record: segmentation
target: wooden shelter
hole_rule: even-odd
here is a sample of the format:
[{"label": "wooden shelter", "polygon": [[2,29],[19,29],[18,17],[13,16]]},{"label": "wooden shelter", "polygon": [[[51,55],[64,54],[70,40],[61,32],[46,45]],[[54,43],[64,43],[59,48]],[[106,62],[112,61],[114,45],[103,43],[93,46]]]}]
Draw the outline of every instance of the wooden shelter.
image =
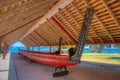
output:
[{"label": "wooden shelter", "polygon": [[117,44],[120,43],[120,1],[118,0],[1,0],[0,5],[0,38],[1,42],[3,42],[9,45],[10,45],[18,40],[22,41],[27,47],[32,46],[43,46],[41,45],[47,46],[58,45],[59,38],[62,36],[63,40],[62,44],[65,45],[76,44],[81,27],[84,15],[87,7],[91,7],[95,9],[95,11],[91,26],[89,32],[87,36],[86,44],[108,44],[113,43]]}]

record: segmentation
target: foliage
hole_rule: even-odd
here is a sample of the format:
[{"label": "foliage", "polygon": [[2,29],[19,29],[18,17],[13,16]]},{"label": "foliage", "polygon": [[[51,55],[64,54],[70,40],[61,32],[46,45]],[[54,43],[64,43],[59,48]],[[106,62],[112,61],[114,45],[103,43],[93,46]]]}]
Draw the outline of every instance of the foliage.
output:
[{"label": "foliage", "polygon": [[104,46],[106,45],[102,44],[99,44],[95,45],[90,45],[90,52],[94,52],[95,49],[97,53],[101,53],[102,49],[104,49]]},{"label": "foliage", "polygon": [[95,49],[95,45],[90,45],[90,52],[92,52],[93,53]]},{"label": "foliage", "polygon": [[[96,50],[97,53],[101,53],[102,50],[106,48],[112,48],[110,47],[114,44],[96,44],[98,45],[93,44],[95,45],[90,45],[90,52],[92,53]],[[115,46],[120,48],[120,45],[115,45]]]},{"label": "foliage", "polygon": [[115,47],[120,48],[120,44],[114,44]]},{"label": "foliage", "polygon": [[2,48],[3,48],[1,43],[0,46],[0,54],[2,52]]},{"label": "foliage", "polygon": [[2,53],[0,53],[0,58],[2,55]]}]

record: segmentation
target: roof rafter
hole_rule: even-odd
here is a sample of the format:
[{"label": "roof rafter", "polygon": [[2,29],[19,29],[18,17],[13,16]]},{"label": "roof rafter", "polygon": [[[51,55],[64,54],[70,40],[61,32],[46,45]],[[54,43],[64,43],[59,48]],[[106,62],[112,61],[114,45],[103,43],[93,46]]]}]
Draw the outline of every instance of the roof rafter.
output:
[{"label": "roof rafter", "polygon": [[[113,42],[115,42],[113,38],[109,32],[108,32],[106,28],[103,24],[102,22],[98,17],[96,13],[94,13],[95,18],[98,20],[99,24],[103,27],[105,31]],[[90,6],[87,0],[83,0],[86,5],[86,6],[90,7]]]},{"label": "roof rafter", "polygon": [[102,0],[102,2],[111,16],[115,22],[118,28],[120,29],[120,25],[115,16],[107,4],[105,0]]},{"label": "roof rafter", "polygon": [[[53,28],[53,25],[55,29],[53,29],[57,31],[56,32],[60,35],[61,35],[63,36],[59,36],[63,38],[64,38],[65,34],[64,37],[62,34],[64,34],[64,33],[60,31],[61,32],[57,32],[58,30],[59,29],[55,27],[58,27],[54,24],[55,23],[51,21],[53,20],[48,19],[48,23],[50,27],[51,25]],[[69,44],[69,42],[64,40],[65,44]],[[62,44],[64,44],[63,42]]]},{"label": "roof rafter", "polygon": [[[58,40],[57,35],[53,33],[49,26],[46,24],[45,23],[43,27],[47,33],[48,30],[48,34],[52,36],[52,37],[56,42]],[[57,42],[54,43],[59,44]]]},{"label": "roof rafter", "polygon": [[59,2],[54,5],[55,6],[51,8],[39,21],[27,32],[26,33],[22,38],[21,36],[21,39],[19,40],[21,40],[27,36],[30,32],[34,30],[34,28],[40,27],[38,26],[46,21],[46,18],[50,18],[52,16],[56,13],[57,13],[59,8],[63,8],[67,5],[73,1],[74,0],[59,0]]},{"label": "roof rafter", "polygon": [[[75,3],[71,3],[74,8],[75,8],[82,18],[83,20],[83,16],[79,9],[78,9],[76,5],[73,4]],[[91,27],[91,28],[95,34],[99,39],[103,44],[103,41],[100,37],[96,32],[92,26]],[[92,41],[93,39],[90,40]],[[89,37],[90,39],[90,36]],[[93,41],[93,42],[94,42],[95,41]]]},{"label": "roof rafter", "polygon": [[39,41],[36,37],[32,35],[32,33],[30,33],[30,34],[37,42],[42,43],[40,42]]},{"label": "roof rafter", "polygon": [[54,17],[51,17],[53,20],[58,26],[59,27],[70,37],[75,44],[77,43],[76,39],[63,27],[58,21],[59,20]]},{"label": "roof rafter", "polygon": [[37,45],[41,45],[40,44],[32,34],[30,32],[29,36],[34,40]]},{"label": "roof rafter", "polygon": [[33,40],[34,39],[29,36],[31,35],[28,35],[28,38],[37,45],[39,45],[37,42]]},{"label": "roof rafter", "polygon": [[37,20],[43,16],[40,16],[30,21],[25,24],[14,29],[0,36],[0,38],[4,37],[20,29],[24,27],[27,27],[25,26]]},{"label": "roof rafter", "polygon": [[39,33],[35,30],[33,31],[40,37],[49,45],[51,44]]},{"label": "roof rafter", "polygon": [[27,43],[28,42],[22,41],[21,42],[27,47],[31,45]]},{"label": "roof rafter", "polygon": [[33,44],[30,42],[28,41],[30,40],[26,40],[26,38],[23,40],[32,46]]},{"label": "roof rafter", "polygon": [[[76,20],[68,9],[64,8],[64,9],[74,21],[80,28],[80,25]],[[94,43],[94,41],[88,34],[88,38]]]},{"label": "roof rafter", "polygon": [[60,9],[59,14],[65,21],[75,33],[76,36],[78,34],[76,30],[75,31],[75,27],[74,29],[71,23],[69,23],[69,22],[64,16],[61,12],[61,11]]}]

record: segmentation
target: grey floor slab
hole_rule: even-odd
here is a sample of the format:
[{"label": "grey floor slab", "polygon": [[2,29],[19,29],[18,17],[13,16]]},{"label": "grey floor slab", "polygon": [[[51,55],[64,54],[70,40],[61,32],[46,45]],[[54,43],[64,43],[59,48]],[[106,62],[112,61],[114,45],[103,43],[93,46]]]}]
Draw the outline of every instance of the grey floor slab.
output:
[{"label": "grey floor slab", "polygon": [[86,61],[84,64],[84,62],[78,65],[74,66],[68,67],[69,73],[68,75],[55,78],[52,77],[52,73],[54,72],[54,67],[52,66],[45,65],[34,62],[33,63],[29,63],[26,58],[23,57],[18,55],[14,55],[14,65],[15,63],[18,79],[19,80],[120,80],[120,69],[118,67],[120,66],[118,65],[116,69],[116,66],[112,67],[108,67],[108,65],[106,66],[97,66],[99,65],[95,66],[97,65],[92,63],[87,64]]},{"label": "grey floor slab", "polygon": [[3,60],[1,58],[0,63],[0,80],[8,80],[9,68],[9,60],[10,54],[7,54],[6,58]]}]

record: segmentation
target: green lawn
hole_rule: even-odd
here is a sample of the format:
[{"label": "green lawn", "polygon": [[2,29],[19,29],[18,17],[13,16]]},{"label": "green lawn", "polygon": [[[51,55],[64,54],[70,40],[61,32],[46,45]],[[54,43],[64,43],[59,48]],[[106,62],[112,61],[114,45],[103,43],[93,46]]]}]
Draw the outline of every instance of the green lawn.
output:
[{"label": "green lawn", "polygon": [[0,54],[0,58],[2,56],[1,52]]},{"label": "green lawn", "polygon": [[101,53],[103,54],[98,53],[94,54],[95,53],[85,53],[87,54],[83,54],[81,59],[85,61],[99,62],[105,63],[116,64],[120,64],[120,54],[105,54]]}]

